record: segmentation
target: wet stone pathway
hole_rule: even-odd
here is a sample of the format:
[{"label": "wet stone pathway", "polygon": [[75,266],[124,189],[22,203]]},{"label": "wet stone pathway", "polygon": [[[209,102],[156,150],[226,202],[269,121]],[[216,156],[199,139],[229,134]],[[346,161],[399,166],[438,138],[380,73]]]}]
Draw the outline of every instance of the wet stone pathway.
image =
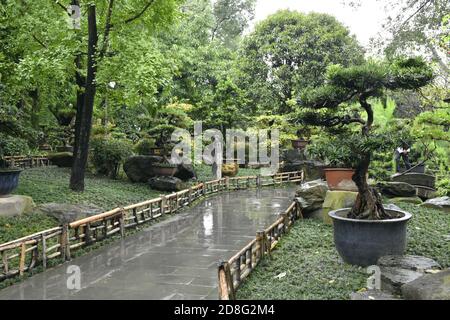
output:
[{"label": "wet stone pathway", "polygon": [[[255,237],[255,233],[275,221],[278,214],[286,209],[293,199],[295,187],[290,186],[285,188],[269,188],[235,191],[220,194],[207,199],[197,205],[162,222],[149,227],[132,235],[54,268],[29,278],[23,282],[0,291],[0,299],[181,299],[218,299],[217,280],[217,264],[219,260],[229,258]],[[67,273],[69,266],[78,266],[80,271],[80,289],[68,289],[68,281],[71,274]]]}]

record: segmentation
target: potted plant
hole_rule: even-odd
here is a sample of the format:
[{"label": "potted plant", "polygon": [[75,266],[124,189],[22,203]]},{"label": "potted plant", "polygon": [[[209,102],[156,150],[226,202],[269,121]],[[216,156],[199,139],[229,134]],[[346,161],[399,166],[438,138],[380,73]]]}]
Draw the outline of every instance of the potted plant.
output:
[{"label": "potted plant", "polygon": [[17,188],[19,181],[19,176],[22,170],[19,168],[13,167],[4,159],[3,148],[0,144],[0,197],[6,196],[10,194],[14,190]]},{"label": "potted plant", "polygon": [[[406,234],[407,222],[412,218],[410,213],[398,210],[385,208],[382,203],[382,199],[376,189],[370,186],[367,178],[373,152],[381,150],[386,147],[391,148],[387,138],[376,133],[374,127],[374,114],[370,98],[383,98],[388,90],[417,89],[431,82],[433,75],[431,68],[420,58],[400,58],[390,62],[369,61],[357,66],[345,67],[333,65],[327,70],[327,81],[322,87],[306,89],[298,101],[302,107],[302,122],[328,128],[359,128],[359,139],[349,152],[356,162],[355,171],[352,178],[358,188],[358,195],[352,208],[343,208],[329,213],[334,225],[334,239],[337,250],[345,262],[358,265],[365,266],[376,264],[380,257],[386,255],[403,255],[406,245]],[[353,108],[352,104],[357,106],[359,110]]]},{"label": "potted plant", "polygon": [[308,145],[309,141],[309,139],[305,137],[309,137],[310,131],[309,129],[305,127],[306,128],[300,129],[297,132],[297,136],[298,138],[294,140],[291,140],[292,147],[295,149],[302,150]]},{"label": "potted plant", "polygon": [[355,171],[355,158],[352,154],[352,146],[356,135],[349,133],[342,133],[342,134],[315,140],[313,144],[309,145],[306,151],[309,156],[326,164],[327,168],[324,169],[326,181],[330,190],[357,191],[357,187],[352,178]]},{"label": "potted plant", "polygon": [[176,172],[178,167],[176,164],[166,163],[157,163],[152,166],[153,173],[157,176],[173,176]]}]

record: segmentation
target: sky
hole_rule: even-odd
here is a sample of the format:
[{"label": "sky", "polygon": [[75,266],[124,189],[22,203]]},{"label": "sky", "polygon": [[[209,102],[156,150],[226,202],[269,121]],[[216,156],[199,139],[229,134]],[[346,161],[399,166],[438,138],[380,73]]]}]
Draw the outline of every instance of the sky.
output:
[{"label": "sky", "polygon": [[268,15],[272,14],[281,9],[288,9],[295,10],[307,13],[312,11],[334,15],[337,19],[349,28],[351,33],[354,34],[363,46],[367,46],[370,42],[370,38],[376,36],[381,29],[382,23],[387,16],[383,8],[383,1],[369,0],[362,0],[363,4],[357,9],[343,5],[341,0],[257,0],[255,23],[265,19]]}]

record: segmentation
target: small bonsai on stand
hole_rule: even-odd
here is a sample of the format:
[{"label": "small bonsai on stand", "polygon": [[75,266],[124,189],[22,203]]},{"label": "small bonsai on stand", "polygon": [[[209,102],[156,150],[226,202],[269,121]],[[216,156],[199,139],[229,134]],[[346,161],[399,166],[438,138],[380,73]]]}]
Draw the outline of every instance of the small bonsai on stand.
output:
[{"label": "small bonsai on stand", "polygon": [[[356,161],[355,173],[352,178],[358,189],[358,195],[355,203],[348,216],[348,218],[378,220],[396,218],[384,209],[381,198],[375,189],[369,186],[367,178],[373,150],[381,148],[384,142],[373,134],[374,114],[369,98],[383,98],[388,90],[409,89],[417,89],[430,83],[433,78],[432,70],[421,58],[410,58],[406,59],[398,59],[390,63],[370,61],[365,64],[346,68],[335,65],[328,68],[327,80],[326,84],[320,87],[307,90],[300,97],[297,104],[307,109],[301,111],[300,121],[306,125],[315,125],[329,128],[355,125],[360,126],[359,141],[350,154]],[[358,112],[350,108],[350,103],[358,103],[361,111],[365,113],[364,118]]]}]

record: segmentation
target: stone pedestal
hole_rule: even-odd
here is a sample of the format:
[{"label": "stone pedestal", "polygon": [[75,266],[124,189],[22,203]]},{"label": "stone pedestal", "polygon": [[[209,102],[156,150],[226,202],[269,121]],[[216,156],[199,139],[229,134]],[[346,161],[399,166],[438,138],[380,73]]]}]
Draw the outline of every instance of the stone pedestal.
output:
[{"label": "stone pedestal", "polygon": [[0,197],[0,217],[9,217],[18,216],[24,213],[28,213],[32,211],[35,206],[32,198],[28,196],[16,195],[12,195],[4,197]]},{"label": "stone pedestal", "polygon": [[322,216],[324,223],[332,225],[332,220],[328,214],[330,211],[339,209],[344,208],[348,208],[353,206],[357,196],[358,192],[346,191],[327,191],[324,202],[322,206]]}]

